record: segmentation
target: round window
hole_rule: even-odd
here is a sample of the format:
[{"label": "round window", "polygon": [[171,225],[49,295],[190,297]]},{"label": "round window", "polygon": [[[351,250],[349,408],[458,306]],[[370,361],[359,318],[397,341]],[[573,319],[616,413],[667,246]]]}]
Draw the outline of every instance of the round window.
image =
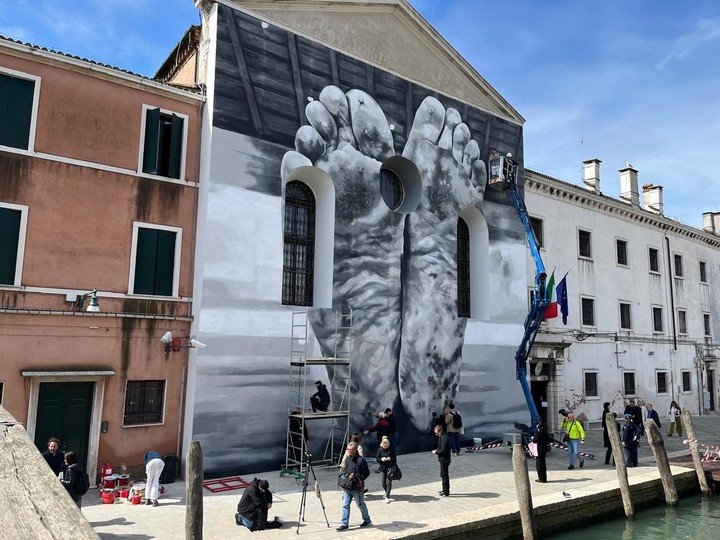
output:
[{"label": "round window", "polygon": [[397,174],[389,169],[381,169],[380,174],[380,189],[383,200],[391,210],[397,210],[402,205],[404,198],[404,187],[402,182]]}]

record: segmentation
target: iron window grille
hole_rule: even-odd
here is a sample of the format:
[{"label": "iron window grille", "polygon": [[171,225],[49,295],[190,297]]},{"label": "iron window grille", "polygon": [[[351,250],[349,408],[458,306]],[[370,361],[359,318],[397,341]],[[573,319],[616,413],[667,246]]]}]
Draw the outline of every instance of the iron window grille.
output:
[{"label": "iron window grille", "polygon": [[124,414],[124,420],[123,425],[128,426],[132,425],[155,424],[162,423],[163,417],[165,382],[164,380],[142,380],[138,381],[127,381]]},{"label": "iron window grille", "polygon": [[305,183],[298,181],[291,181],[286,186],[285,201],[284,246],[282,296],[282,304],[289,305],[311,306],[313,297],[314,261],[315,225],[316,202],[312,191]]},{"label": "iron window grille", "polygon": [[457,225],[457,260],[458,298],[457,302],[458,316],[469,318],[471,315],[470,302],[470,235],[468,226],[463,218],[458,218]]},{"label": "iron window grille", "polygon": [[380,189],[382,198],[389,208],[396,210],[401,206],[404,199],[404,186],[398,175],[394,172],[388,169],[380,169]]}]

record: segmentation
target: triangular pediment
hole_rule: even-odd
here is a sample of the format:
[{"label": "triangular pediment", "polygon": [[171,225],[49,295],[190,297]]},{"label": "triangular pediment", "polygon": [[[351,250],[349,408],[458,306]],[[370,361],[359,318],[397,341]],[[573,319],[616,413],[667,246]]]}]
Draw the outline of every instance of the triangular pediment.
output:
[{"label": "triangular pediment", "polygon": [[524,119],[447,41],[404,0],[222,0],[222,3],[239,8],[269,22],[353,56],[419,84],[518,124],[522,124]]}]

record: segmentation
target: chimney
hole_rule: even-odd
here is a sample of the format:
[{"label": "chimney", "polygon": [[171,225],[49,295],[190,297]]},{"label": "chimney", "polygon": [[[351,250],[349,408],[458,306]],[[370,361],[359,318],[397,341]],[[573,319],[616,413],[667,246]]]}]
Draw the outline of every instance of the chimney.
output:
[{"label": "chimney", "polygon": [[651,212],[661,215],[663,214],[663,186],[656,186],[651,183],[642,185],[643,191],[643,208]]},{"label": "chimney", "polygon": [[712,219],[714,231],[714,234],[719,235],[720,235],[720,212],[716,212],[712,213]]},{"label": "chimney", "polygon": [[600,166],[601,160],[597,159],[591,159],[583,161],[583,182],[586,188],[596,193],[600,193]]},{"label": "chimney", "polygon": [[620,199],[624,202],[628,203],[634,206],[639,206],[638,179],[637,181],[638,171],[631,166],[631,164],[626,163],[626,167],[619,170],[620,176]]},{"label": "chimney", "polygon": [[714,214],[711,212],[705,212],[702,214],[703,220],[703,230],[710,233],[715,234],[716,232],[713,218]]}]

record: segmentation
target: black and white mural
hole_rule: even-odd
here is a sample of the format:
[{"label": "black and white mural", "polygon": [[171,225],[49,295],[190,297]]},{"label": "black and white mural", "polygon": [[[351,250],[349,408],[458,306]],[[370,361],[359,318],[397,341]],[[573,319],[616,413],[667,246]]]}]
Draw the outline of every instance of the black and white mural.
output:
[{"label": "black and white mural", "polygon": [[[196,322],[201,340],[211,345],[199,353],[195,378],[193,437],[202,441],[209,475],[278,466],[283,459],[288,405],[289,307],[281,305],[283,254],[283,187],[288,180],[303,180],[302,171],[320,171],[331,183],[332,221],[317,221],[332,243],[331,308],[354,312],[352,428],[371,424],[375,413],[392,406],[399,421],[401,451],[414,451],[424,440],[430,415],[449,400],[457,401],[469,437],[509,430],[512,420],[523,418],[524,401],[514,377],[513,352],[520,338],[527,302],[524,235],[510,203],[502,193],[486,191],[486,161],[490,148],[512,153],[522,163],[522,127],[293,34],[221,5],[219,9],[210,176],[203,241],[201,312]],[[469,318],[458,317],[457,225],[460,215],[470,225],[471,280],[477,280]],[[335,320],[328,308],[311,311],[311,330],[323,355],[332,354]],[[380,190],[388,170],[401,182],[403,196],[395,202]],[[316,378],[327,379],[329,374],[319,369]]]}]

